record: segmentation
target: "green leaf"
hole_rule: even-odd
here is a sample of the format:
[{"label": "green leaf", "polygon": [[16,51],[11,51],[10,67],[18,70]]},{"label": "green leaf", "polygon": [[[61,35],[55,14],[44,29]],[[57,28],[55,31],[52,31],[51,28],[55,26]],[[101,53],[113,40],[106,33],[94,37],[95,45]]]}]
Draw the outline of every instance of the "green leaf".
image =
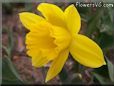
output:
[{"label": "green leaf", "polygon": [[100,75],[97,73],[93,72],[93,76],[102,84],[109,84],[110,83],[109,80],[108,80],[104,77]]},{"label": "green leaf", "polygon": [[13,32],[11,28],[8,28],[8,47],[10,51],[10,55],[14,47],[14,36]]},{"label": "green leaf", "polygon": [[114,28],[113,20],[113,16],[114,14],[112,10],[108,8],[106,9],[104,9],[103,16],[102,17],[99,25],[97,25],[100,31],[100,32],[104,32],[109,34],[113,34],[114,30],[113,26]]},{"label": "green leaf", "polygon": [[114,16],[114,7],[112,8],[107,8],[109,12],[108,13],[112,22],[114,21],[113,14]]},{"label": "green leaf", "polygon": [[109,23],[108,20],[104,20],[107,21],[107,22],[105,22],[101,25],[100,30],[100,32],[107,32],[109,34],[113,34],[114,28],[114,24],[113,23],[109,21]]},{"label": "green leaf", "polygon": [[8,47],[7,49],[7,47],[3,45],[2,47],[6,53],[9,58],[11,52],[10,51]]},{"label": "green leaf", "polygon": [[108,33],[100,33],[99,36],[96,37],[97,42],[103,50],[104,49],[105,49],[109,47],[112,47],[114,43],[114,37],[111,35],[106,34]]},{"label": "green leaf", "polygon": [[105,65],[99,68],[96,68],[92,71],[94,72],[108,79],[109,79],[108,70],[107,65]]},{"label": "green leaf", "polygon": [[16,70],[16,69],[10,59],[11,58],[5,57],[3,57],[2,60],[2,84],[24,84],[21,79],[20,76]]},{"label": "green leaf", "polygon": [[96,14],[88,21],[86,33],[87,36],[91,36],[92,33],[96,30],[97,30],[97,27],[96,26],[100,19],[103,13],[103,9],[101,8],[100,8],[96,11]]},{"label": "green leaf", "polygon": [[14,41],[14,34],[12,30],[12,28],[4,28],[4,31],[1,33],[6,33],[8,36],[8,45],[6,46],[2,46],[2,47],[5,51],[8,57],[11,58],[12,56],[11,57],[13,49],[15,44]]},{"label": "green leaf", "polygon": [[93,79],[96,80],[96,79],[102,84],[108,84],[113,83],[114,85],[114,80],[113,82],[114,78],[114,65],[108,60],[106,56],[104,57],[106,57],[107,65],[103,66],[99,68],[94,69],[94,71],[92,73],[95,78]]},{"label": "green leaf", "polygon": [[106,61],[107,59],[107,64],[108,68],[109,76],[112,82],[113,81],[114,83],[114,66],[107,58]]}]

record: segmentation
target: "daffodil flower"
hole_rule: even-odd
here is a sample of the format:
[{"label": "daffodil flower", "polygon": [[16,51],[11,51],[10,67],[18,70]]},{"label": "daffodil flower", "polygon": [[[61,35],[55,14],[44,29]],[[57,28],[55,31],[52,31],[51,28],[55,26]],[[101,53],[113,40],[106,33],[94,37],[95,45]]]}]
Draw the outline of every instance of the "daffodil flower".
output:
[{"label": "daffodil flower", "polygon": [[78,33],[80,29],[81,25],[81,19],[79,14],[77,10],[73,4],[69,6],[63,11],[57,6],[53,4],[46,3],[42,3],[38,5],[37,9],[41,12],[44,17],[28,12],[23,12],[19,14],[20,19],[23,25],[30,31],[26,36],[26,42],[27,54],[31,57],[32,61],[32,65],[35,67],[41,67],[50,62],[51,62],[51,64],[46,77],[46,82],[50,80],[56,76],[62,69],[68,57],[69,53],[70,53],[75,60],[81,64],[88,67],[95,68],[101,67],[101,66],[106,64],[104,58],[103,53],[100,47],[93,41],[86,36],[79,34]]}]

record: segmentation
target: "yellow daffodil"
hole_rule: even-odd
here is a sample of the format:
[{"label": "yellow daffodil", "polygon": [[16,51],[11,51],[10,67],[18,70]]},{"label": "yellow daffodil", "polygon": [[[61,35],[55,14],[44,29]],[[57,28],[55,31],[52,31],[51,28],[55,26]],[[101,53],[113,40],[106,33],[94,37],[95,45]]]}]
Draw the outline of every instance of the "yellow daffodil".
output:
[{"label": "yellow daffodil", "polygon": [[32,65],[35,67],[41,67],[50,62],[51,61],[52,62],[50,67],[47,73],[46,80],[46,82],[53,78],[61,71],[64,64],[68,57],[68,56],[70,52],[73,57],[73,58],[81,64],[88,67],[95,68],[101,67],[101,66],[106,64],[104,58],[103,53],[100,47],[93,41],[87,37],[78,33],[80,29],[81,25],[81,19],[79,14],[77,10],[74,5],[71,5],[66,8],[65,11],[63,11],[57,6],[53,4],[45,3],[41,3],[37,8],[42,14],[44,17],[28,12],[23,12],[19,14],[20,19],[23,25],[30,31],[27,35],[26,38],[26,42],[27,54],[32,57]]}]

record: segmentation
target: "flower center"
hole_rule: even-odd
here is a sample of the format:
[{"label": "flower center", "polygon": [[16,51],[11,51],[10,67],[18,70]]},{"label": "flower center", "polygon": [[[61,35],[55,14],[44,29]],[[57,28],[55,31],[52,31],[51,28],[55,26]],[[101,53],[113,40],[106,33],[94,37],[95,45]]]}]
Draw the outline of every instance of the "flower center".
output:
[{"label": "flower center", "polygon": [[61,27],[54,26],[49,23],[45,21],[43,21],[41,22],[37,25],[34,26],[34,28],[37,28],[28,33],[26,43],[28,46],[26,47],[30,50],[31,49],[37,48],[37,50],[42,52],[43,57],[46,57],[51,60],[57,57],[60,52],[65,49],[68,48],[71,41],[71,36],[69,32],[65,29]]},{"label": "flower center", "polygon": [[55,44],[58,46],[56,48],[59,52],[69,47],[69,45],[71,41],[71,36],[69,32],[67,32],[69,31],[65,29],[57,26],[52,26],[51,30],[50,28],[50,33],[51,37],[55,38],[54,43]]}]

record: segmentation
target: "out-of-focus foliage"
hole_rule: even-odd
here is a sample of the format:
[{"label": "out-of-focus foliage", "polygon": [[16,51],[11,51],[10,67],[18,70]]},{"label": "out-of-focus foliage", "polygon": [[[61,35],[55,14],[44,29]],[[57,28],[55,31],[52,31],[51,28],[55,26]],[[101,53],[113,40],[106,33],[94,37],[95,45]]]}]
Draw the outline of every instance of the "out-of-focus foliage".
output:
[{"label": "out-of-focus foliage", "polygon": [[[2,73],[3,71],[2,76],[3,76],[2,79],[2,84],[8,85],[11,84],[24,84],[21,79],[19,75],[11,61],[9,57],[3,57],[3,58],[2,62],[3,60],[2,68]],[[7,71],[6,72],[6,70],[7,70]]]},{"label": "out-of-focus foliage", "polygon": [[[114,53],[114,46],[113,48],[114,42],[114,7],[112,8],[102,8],[104,7],[98,8],[87,8],[77,7],[78,10],[81,16],[82,22],[82,26],[81,33],[86,35],[92,39],[97,42],[102,49],[104,53],[104,55],[106,59],[107,65],[103,66],[99,68],[93,69],[87,68],[79,64],[72,59],[68,59],[68,65],[70,66],[67,66],[67,63],[59,75],[59,82],[61,82],[63,84],[102,84],[114,84],[114,58],[112,54]],[[13,32],[11,28],[6,27],[4,28],[3,29],[3,34],[5,31],[8,36],[8,44],[7,46],[3,45],[3,51],[6,53],[3,53],[3,79],[2,84],[23,84],[23,82],[18,73],[18,72],[12,62],[12,53],[15,46],[13,36],[14,38],[14,30]],[[10,4],[12,3],[5,3],[7,4],[3,4],[3,14],[13,15],[12,14],[13,10],[16,6],[19,10],[19,7],[23,7],[22,11],[33,11],[34,9],[34,5],[31,3],[16,3]],[[64,2],[66,3],[55,3],[63,9],[71,3]],[[35,11],[37,10],[34,11],[37,13],[39,13]],[[69,57],[71,57],[70,54]],[[28,83],[24,82],[25,83],[27,84]],[[4,15],[3,17],[5,17]],[[25,33],[24,31],[23,33]],[[93,56],[92,58],[94,58]],[[38,82],[37,84],[39,84]],[[75,6],[75,3],[74,4]]]},{"label": "out-of-focus foliage", "polygon": [[2,58],[2,84],[6,85],[13,84],[24,84],[20,77],[20,76],[16,69],[11,60],[12,58],[12,51],[14,47],[14,44],[13,33],[11,29],[3,29],[3,33],[7,33],[8,35],[8,45],[6,46],[3,45],[2,48],[3,48],[3,52],[5,52],[5,53]]},{"label": "out-of-focus foliage", "polygon": [[107,63],[109,75],[111,81],[114,82],[114,66],[107,58]]}]

